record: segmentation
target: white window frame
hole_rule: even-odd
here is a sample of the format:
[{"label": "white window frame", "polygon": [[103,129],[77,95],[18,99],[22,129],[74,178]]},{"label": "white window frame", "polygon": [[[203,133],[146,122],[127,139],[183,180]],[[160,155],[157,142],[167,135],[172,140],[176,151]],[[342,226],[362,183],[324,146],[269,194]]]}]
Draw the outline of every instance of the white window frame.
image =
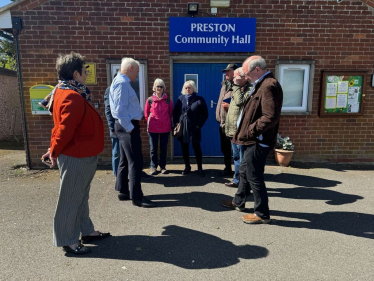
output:
[{"label": "white window frame", "polygon": [[[143,111],[144,111],[145,102],[148,97],[148,92],[147,88],[148,84],[147,73],[147,60],[138,60],[140,64],[138,76],[139,84],[139,99],[140,105]],[[121,66],[121,59],[111,59],[107,60],[107,73],[108,87],[110,86],[114,77],[115,73],[119,71]]]},{"label": "white window frame", "polygon": [[277,61],[276,66],[276,70],[275,72],[281,86],[283,83],[284,70],[288,69],[291,70],[304,70],[304,77],[303,90],[302,105],[297,107],[282,107],[282,114],[286,113],[293,114],[310,114],[312,107],[313,86],[314,74],[314,61]]},{"label": "white window frame", "polygon": [[198,74],[184,74],[184,82],[188,81],[187,80],[187,75],[192,75],[196,76],[196,81],[195,85],[196,83],[197,93],[198,91]]}]

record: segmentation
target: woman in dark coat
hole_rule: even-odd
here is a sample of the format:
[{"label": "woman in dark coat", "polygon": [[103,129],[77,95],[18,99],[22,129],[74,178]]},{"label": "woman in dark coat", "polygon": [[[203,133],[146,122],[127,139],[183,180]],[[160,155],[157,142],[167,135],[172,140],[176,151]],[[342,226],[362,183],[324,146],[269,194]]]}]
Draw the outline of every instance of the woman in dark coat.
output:
[{"label": "woman in dark coat", "polygon": [[202,167],[202,153],[200,144],[201,140],[201,130],[208,117],[208,111],[206,103],[203,97],[197,95],[197,89],[194,81],[190,80],[184,83],[181,94],[177,101],[173,113],[173,120],[175,125],[182,120],[183,124],[182,128],[183,132],[182,136],[178,138],[182,146],[182,152],[185,165],[185,168],[181,174],[185,175],[189,174],[191,170],[189,155],[189,142],[191,142],[194,150],[197,163],[199,176],[203,177],[204,173]]}]

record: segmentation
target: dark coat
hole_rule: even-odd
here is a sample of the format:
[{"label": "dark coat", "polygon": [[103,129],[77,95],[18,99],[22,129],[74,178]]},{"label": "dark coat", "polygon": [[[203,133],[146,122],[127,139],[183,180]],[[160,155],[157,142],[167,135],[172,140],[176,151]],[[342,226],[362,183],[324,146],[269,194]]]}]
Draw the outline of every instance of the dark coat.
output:
[{"label": "dark coat", "polygon": [[[255,87],[253,93],[246,102],[243,107],[242,117],[239,125],[233,137],[232,141],[237,144],[242,145],[251,145],[259,142],[269,146],[270,147],[274,147],[276,143],[283,98],[282,88],[278,81],[274,77],[272,73],[268,73]],[[263,138],[260,142],[258,138],[261,134]]]},{"label": "dark coat", "polygon": [[[208,109],[205,101],[203,97],[196,95],[192,101],[190,110],[187,111],[187,100],[184,95],[181,95],[176,102],[173,112],[173,119],[174,125],[180,122],[181,116],[184,116],[185,112],[187,112],[188,128],[187,126],[188,133],[190,137],[190,141],[194,143],[201,142],[201,129],[205,123],[208,117]],[[183,137],[177,139],[180,141],[183,141]]]}]

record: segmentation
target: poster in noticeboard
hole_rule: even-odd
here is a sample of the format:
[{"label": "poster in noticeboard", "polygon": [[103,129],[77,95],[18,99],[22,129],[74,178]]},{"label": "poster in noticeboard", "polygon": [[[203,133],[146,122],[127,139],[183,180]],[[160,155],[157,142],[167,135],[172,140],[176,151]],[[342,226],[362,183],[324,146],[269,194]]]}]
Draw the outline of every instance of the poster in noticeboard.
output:
[{"label": "poster in noticeboard", "polygon": [[340,116],[347,116],[363,115],[363,99],[365,96],[366,72],[358,71],[322,71],[322,87],[320,109],[319,113],[321,117]]}]

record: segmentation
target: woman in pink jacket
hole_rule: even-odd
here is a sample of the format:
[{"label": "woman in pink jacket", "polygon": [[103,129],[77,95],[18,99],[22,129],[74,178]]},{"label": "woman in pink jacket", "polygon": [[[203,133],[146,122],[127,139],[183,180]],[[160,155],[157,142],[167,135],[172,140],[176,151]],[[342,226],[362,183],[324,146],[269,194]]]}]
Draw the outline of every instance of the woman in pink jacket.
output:
[{"label": "woman in pink jacket", "polygon": [[[147,127],[150,143],[150,156],[151,160],[150,165],[151,166],[150,173],[152,175],[157,175],[157,167],[160,166],[160,170],[162,174],[167,174],[166,165],[166,158],[169,135],[171,128],[171,122],[173,106],[169,96],[165,93],[165,82],[161,79],[157,78],[154,82],[153,89],[154,92],[152,96],[148,98],[145,105],[144,114],[147,121]],[[158,147],[158,141],[160,138],[160,157],[159,162],[157,153]]]}]

